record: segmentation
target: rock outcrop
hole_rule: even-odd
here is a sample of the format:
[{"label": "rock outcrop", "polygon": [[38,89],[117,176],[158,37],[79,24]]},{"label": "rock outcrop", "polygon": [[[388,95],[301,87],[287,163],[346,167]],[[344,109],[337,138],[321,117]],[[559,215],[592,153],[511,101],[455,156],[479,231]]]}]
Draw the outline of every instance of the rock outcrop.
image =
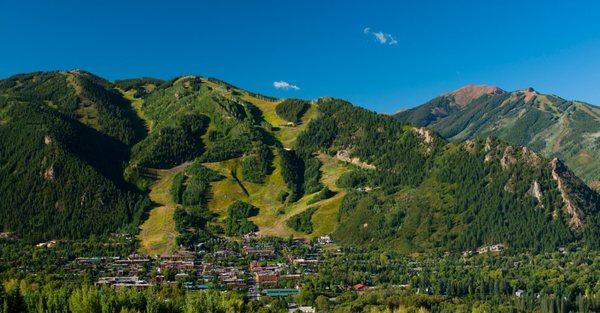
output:
[{"label": "rock outcrop", "polygon": [[373,170],[377,168],[373,165],[362,161],[357,157],[351,157],[351,152],[347,150],[340,150],[335,153],[336,154],[335,158],[341,161],[347,162],[353,164],[357,166],[365,169],[369,169]]},{"label": "rock outcrop", "polygon": [[582,209],[578,207],[574,200],[570,197],[566,181],[574,179],[578,179],[572,172],[568,171],[564,165],[555,157],[551,162],[552,173],[552,177],[557,183],[558,189],[561,195],[566,210],[570,217],[569,224],[572,228],[577,229],[581,228],[583,226],[585,217],[584,213]]}]

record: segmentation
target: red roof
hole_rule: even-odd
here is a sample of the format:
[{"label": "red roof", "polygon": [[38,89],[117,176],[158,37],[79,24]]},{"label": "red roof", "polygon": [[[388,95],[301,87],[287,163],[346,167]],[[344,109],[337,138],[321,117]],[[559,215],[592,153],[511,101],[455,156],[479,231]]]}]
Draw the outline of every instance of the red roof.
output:
[{"label": "red roof", "polygon": [[357,284],[353,286],[355,290],[361,290],[365,288],[365,285],[361,283]]}]

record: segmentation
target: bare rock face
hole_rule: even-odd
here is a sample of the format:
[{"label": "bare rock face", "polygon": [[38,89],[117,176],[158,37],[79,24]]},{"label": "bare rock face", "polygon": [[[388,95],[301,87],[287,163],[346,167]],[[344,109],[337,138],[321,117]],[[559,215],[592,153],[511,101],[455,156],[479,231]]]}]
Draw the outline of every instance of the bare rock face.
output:
[{"label": "bare rock face", "polygon": [[414,127],[416,128],[412,128],[412,131],[416,133],[420,138],[422,140],[422,144],[425,148],[427,152],[427,153],[431,152],[431,146],[435,139],[433,133],[429,130],[425,128],[418,128]]},{"label": "bare rock face", "polygon": [[508,167],[517,163],[517,160],[514,155],[514,148],[511,146],[507,146],[504,151],[503,155],[500,161],[501,165],[503,169],[507,169]]},{"label": "bare rock face", "polygon": [[431,132],[428,130],[424,128],[416,128],[416,127],[412,129],[414,132],[418,134],[423,141],[424,144],[430,144],[433,142],[434,138]]},{"label": "bare rock face", "polygon": [[589,186],[593,189],[599,192],[600,192],[600,181],[598,180],[593,181],[589,182]]},{"label": "bare rock face", "polygon": [[351,152],[347,150],[340,150],[336,152],[336,154],[335,158],[342,161],[350,163],[365,169],[375,169],[377,168],[373,165],[362,161],[357,157],[351,157]]},{"label": "bare rock face", "polygon": [[449,93],[445,96],[453,96],[455,103],[462,107],[466,106],[472,101],[477,99],[486,94],[492,95],[493,94],[501,94],[506,92],[496,86],[480,85],[468,85],[463,87]]},{"label": "bare rock face", "polygon": [[522,148],[522,156],[525,162],[526,162],[530,165],[535,166],[539,165],[541,158],[534,152],[530,149],[524,146]]},{"label": "bare rock face", "polygon": [[515,191],[515,178],[513,175],[507,182],[504,187],[504,191],[511,193],[514,193]]},{"label": "bare rock face", "polygon": [[491,137],[487,137],[485,141],[484,149],[487,153],[488,152],[491,150],[492,146],[492,141]]},{"label": "bare rock face", "polygon": [[542,196],[543,196],[539,182],[536,179],[532,184],[532,185],[528,191],[527,194],[537,199],[538,203],[540,203],[541,205],[542,200]]},{"label": "bare rock face", "polygon": [[465,140],[464,146],[467,151],[471,153],[475,152],[475,149],[476,145],[475,140],[467,140],[466,142]]},{"label": "bare rock face", "polygon": [[522,92],[524,95],[524,100],[526,103],[530,101],[533,97],[537,96],[539,94],[531,87],[528,88],[523,90]]},{"label": "bare rock face", "polygon": [[52,165],[43,173],[43,178],[48,181],[51,181],[55,179],[55,167],[56,166]]},{"label": "bare rock face", "polygon": [[52,139],[49,135],[45,135],[44,138],[44,143],[45,145],[49,145],[52,144],[53,140]]},{"label": "bare rock face", "polygon": [[578,229],[582,227],[584,223],[584,213],[581,208],[579,208],[570,196],[567,190],[566,181],[576,178],[573,173],[567,170],[563,164],[555,157],[551,162],[552,174],[552,178],[557,182],[558,188],[566,210],[570,217],[569,224],[573,229]]}]

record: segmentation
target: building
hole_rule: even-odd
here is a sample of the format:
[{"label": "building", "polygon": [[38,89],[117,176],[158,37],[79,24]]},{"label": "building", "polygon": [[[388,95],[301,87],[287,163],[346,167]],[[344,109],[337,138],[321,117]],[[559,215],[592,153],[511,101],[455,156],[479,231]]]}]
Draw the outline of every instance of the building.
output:
[{"label": "building", "polygon": [[301,258],[297,258],[292,260],[292,263],[296,265],[303,266],[315,265],[319,263],[319,260],[317,259],[309,259]]},{"label": "building", "polygon": [[271,257],[275,256],[275,252],[273,248],[271,247],[258,247],[244,246],[243,249],[244,254],[247,255],[263,257]]},{"label": "building", "polygon": [[295,303],[288,303],[288,312],[307,313],[315,313],[316,311],[317,310],[313,307],[309,306],[299,306]]},{"label": "building", "polygon": [[252,261],[249,266],[249,270],[252,272],[261,272],[268,271],[281,272],[282,268],[278,265],[270,265],[272,266],[266,265],[264,266],[260,265],[260,263],[256,261]]},{"label": "building", "polygon": [[522,297],[525,293],[525,291],[521,289],[520,289],[516,291],[515,294],[516,297]]},{"label": "building", "polygon": [[193,282],[184,282],[183,285],[184,288],[188,290],[206,290],[210,289],[209,285],[205,284],[201,284]]},{"label": "building", "polygon": [[266,296],[273,297],[285,297],[299,294],[301,290],[295,289],[266,289],[262,291]]},{"label": "building", "polygon": [[143,289],[152,286],[147,281],[139,279],[137,276],[127,276],[123,277],[100,277],[96,283],[97,286],[109,286],[118,288],[125,287],[130,287],[139,289]]},{"label": "building", "polygon": [[160,259],[166,261],[192,261],[196,258],[193,252],[184,250],[181,250],[176,253],[171,255],[171,254],[164,253],[164,254],[160,256]]},{"label": "building", "polygon": [[171,261],[165,261],[161,263],[161,270],[169,269],[186,270],[193,270],[195,267],[194,261],[173,260],[169,260]]},{"label": "building", "polygon": [[254,278],[257,284],[277,284],[279,277],[278,273],[274,271],[261,271],[259,272],[255,272],[254,274]]},{"label": "building", "polygon": [[365,289],[365,285],[361,283],[357,284],[353,286],[354,290],[360,291]]},{"label": "building", "polygon": [[320,236],[317,240],[318,244],[324,245],[333,243],[333,241],[329,235],[324,235],[326,236]]}]

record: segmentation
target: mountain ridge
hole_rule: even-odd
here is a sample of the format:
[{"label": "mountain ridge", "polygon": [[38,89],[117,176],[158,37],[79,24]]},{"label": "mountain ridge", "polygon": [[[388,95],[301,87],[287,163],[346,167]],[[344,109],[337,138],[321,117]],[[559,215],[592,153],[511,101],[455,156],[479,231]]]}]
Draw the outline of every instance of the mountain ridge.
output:
[{"label": "mountain ridge", "polygon": [[[515,249],[547,250],[570,244],[600,247],[595,235],[600,228],[598,196],[565,166],[523,147],[492,138],[469,140],[463,143],[449,142],[430,129],[398,122],[395,118],[357,107],[344,100],[326,97],[311,101],[296,99],[276,99],[247,91],[218,80],[196,76],[183,76],[167,81],[145,78],[109,82],[84,71],[24,74],[0,81],[0,131],[7,136],[6,149],[18,153],[0,154],[0,162],[13,165],[0,167],[3,179],[2,192],[15,199],[23,198],[40,203],[34,211],[17,201],[21,214],[4,206],[0,211],[2,230],[16,231],[33,240],[85,236],[141,226],[139,237],[144,253],[171,253],[175,246],[190,246],[214,236],[239,236],[250,231],[269,236],[312,238],[330,233],[341,244],[374,249],[395,249],[401,252],[459,250],[471,249],[488,244],[504,243]],[[31,139],[42,145],[56,142],[62,133],[71,134],[73,143],[66,151],[70,161],[85,170],[76,172],[66,165],[28,170],[26,177],[13,174],[11,167],[27,168],[21,160],[50,157],[45,150],[29,149],[16,140],[28,132],[36,133]],[[25,116],[14,110],[18,107],[30,110],[37,108],[79,128],[79,132],[69,132],[69,127],[50,119],[44,124],[56,129],[56,136],[27,123]],[[37,227],[43,227],[55,217],[55,202],[61,203],[61,223],[69,233],[55,229],[33,236],[28,233],[35,229],[29,222],[37,219]],[[121,202],[108,202],[104,196],[92,197],[82,192],[90,188],[84,182],[91,176],[99,178],[98,186],[116,186],[106,190]],[[506,101],[507,94],[491,87],[461,93],[461,98],[473,101],[498,97]],[[27,193],[24,186],[34,180],[47,189],[53,178],[62,183],[42,193]],[[69,74],[82,83],[79,91],[69,84]],[[74,198],[64,192],[69,182],[79,182],[70,192]],[[78,200],[84,195],[93,202],[84,207]],[[106,141],[86,137],[87,133],[101,135]],[[96,229],[77,225],[107,225]],[[19,122],[28,126],[14,128]],[[154,203],[150,205],[149,190]]]},{"label": "mountain ridge", "polygon": [[452,93],[443,94],[420,106],[394,114],[398,120],[433,129],[447,139],[461,141],[479,136],[493,135],[514,144],[526,145],[547,156],[562,158],[579,175],[592,185],[597,185],[600,175],[600,144],[598,140],[600,132],[600,108],[584,102],[565,100],[557,96],[538,93],[532,88],[497,94],[481,93],[465,104],[458,104]]}]

